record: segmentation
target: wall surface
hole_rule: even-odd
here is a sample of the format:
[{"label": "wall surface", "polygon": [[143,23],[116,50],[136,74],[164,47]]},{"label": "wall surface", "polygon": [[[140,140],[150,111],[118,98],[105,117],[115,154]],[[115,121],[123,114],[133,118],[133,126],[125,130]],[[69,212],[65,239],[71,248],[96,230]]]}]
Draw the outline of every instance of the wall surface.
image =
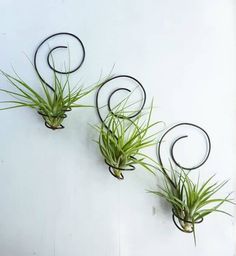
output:
[{"label": "wall surface", "polygon": [[[57,32],[65,31],[74,33],[80,37],[85,45],[87,54],[84,64],[74,77],[88,85],[97,81],[101,73],[105,76],[110,72],[114,64],[113,74],[131,74],[143,83],[147,92],[149,104],[153,96],[156,107],[153,118],[166,122],[167,127],[179,122],[186,121],[195,123],[206,129],[211,137],[213,147],[209,160],[199,171],[203,180],[216,172],[216,180],[231,179],[222,191],[221,196],[233,190],[235,185],[236,155],[236,71],[235,0],[145,0],[84,1],[80,0],[51,0],[29,1],[0,0],[0,33],[0,68],[11,73],[11,64],[21,76],[35,87],[39,86],[31,65],[25,55],[31,60],[38,44],[47,36]],[[140,168],[135,172],[125,174],[125,181],[119,182],[111,176],[93,140],[97,138],[97,134],[89,124],[95,124],[99,122],[94,108],[73,110],[64,123],[67,129],[54,131],[45,128],[40,116],[34,111],[29,109],[19,109],[0,112],[0,140],[1,144],[0,157],[0,256],[27,256],[31,255],[46,256],[144,256],[148,255],[215,256],[233,256],[235,249],[234,219],[220,214],[215,214],[205,219],[203,224],[197,226],[197,247],[194,246],[192,235],[182,233],[176,229],[171,219],[171,213],[168,204],[145,191],[149,189],[155,189],[160,180]],[[202,157],[206,144],[191,140],[179,145],[177,155],[185,163],[192,164]],[[95,93],[82,101],[91,104],[95,99]],[[1,77],[1,87],[10,88],[9,84]],[[224,209],[234,213],[233,207],[226,205]],[[8,96],[1,94],[0,100],[8,100]],[[151,148],[148,153],[155,156],[155,149]],[[51,73],[48,69],[46,73],[50,78]]]}]

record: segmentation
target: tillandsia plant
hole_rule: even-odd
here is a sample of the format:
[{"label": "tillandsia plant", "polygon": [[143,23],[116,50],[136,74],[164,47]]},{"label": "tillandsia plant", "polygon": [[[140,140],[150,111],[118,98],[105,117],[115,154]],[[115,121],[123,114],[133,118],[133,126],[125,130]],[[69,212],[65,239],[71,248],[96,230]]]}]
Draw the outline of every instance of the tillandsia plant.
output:
[{"label": "tillandsia plant", "polygon": [[[42,41],[36,49],[34,56],[33,66],[41,88],[40,92],[34,89],[34,87],[23,80],[19,76],[15,71],[13,76],[1,71],[1,73],[8,81],[15,90],[0,89],[0,91],[9,94],[15,100],[3,101],[0,102],[1,104],[5,104],[8,106],[0,108],[2,110],[23,107],[35,108],[43,118],[47,127],[53,130],[65,128],[62,124],[63,120],[67,117],[66,112],[70,111],[74,108],[83,107],[92,107],[87,105],[78,104],[78,101],[89,94],[95,89],[99,87],[100,83],[91,86],[86,88],[76,85],[71,87],[70,79],[70,75],[79,69],[83,64],[85,57],[85,49],[81,40],[74,34],[66,32],[61,32],[51,35]],[[80,62],[72,69],[70,69],[70,55],[69,46],[61,45],[54,47],[49,47],[49,52],[47,55],[47,62],[48,66],[53,72],[53,80],[52,84],[47,83],[39,72],[37,61],[37,57],[40,49],[45,42],[53,38],[62,36],[66,36],[74,40],[79,45],[82,52],[82,56]],[[53,52],[59,50],[63,50],[68,49],[68,68],[66,68],[67,65],[64,63],[65,70],[57,70],[54,61]],[[62,75],[66,75],[63,80]]]},{"label": "tillandsia plant", "polygon": [[78,87],[72,87],[69,78],[69,74],[66,74],[66,79],[62,80],[56,72],[54,72],[53,81],[53,89],[49,88],[47,84],[39,78],[38,80],[41,87],[41,93],[34,89],[32,85],[30,85],[23,80],[15,73],[15,76],[10,75],[2,71],[1,73],[13,87],[15,90],[0,89],[0,91],[6,93],[15,99],[14,100],[4,101],[0,102],[2,104],[7,104],[7,106],[0,108],[0,110],[13,109],[11,108],[28,107],[37,110],[39,114],[43,117],[46,126],[52,130],[64,128],[62,124],[63,120],[67,117],[66,112],[70,111],[74,108],[83,107],[90,107],[87,105],[77,104],[77,102],[84,97],[90,93],[99,86],[99,82],[96,84],[88,88]]},{"label": "tillandsia plant", "polygon": [[169,202],[172,208],[172,214],[173,220],[177,228],[186,233],[193,233],[194,237],[195,245],[196,243],[195,225],[201,223],[203,220],[203,218],[212,213],[217,212],[226,214],[231,216],[228,212],[221,210],[220,207],[225,203],[233,203],[233,199],[231,199],[229,194],[223,198],[216,197],[216,193],[228,182],[226,181],[220,183],[216,182],[212,182],[214,176],[212,176],[206,181],[201,184],[200,185],[199,178],[196,184],[191,180],[189,171],[187,172],[182,169],[176,170],[171,165],[171,176],[164,170],[164,184],[160,187],[159,191],[149,191],[163,198],[168,202]]},{"label": "tillandsia plant", "polygon": [[[156,144],[155,139],[156,133],[149,134],[150,130],[160,122],[151,123],[151,116],[153,108],[153,103],[147,113],[140,113],[131,120],[130,118],[126,118],[127,112],[126,107],[120,105],[119,103],[114,111],[114,109],[109,113],[104,121],[101,125],[96,126],[96,128],[99,133],[99,138],[97,142],[99,146],[102,156],[103,156],[111,174],[118,179],[124,179],[123,171],[131,171],[135,170],[135,165],[139,165],[154,174],[153,162],[156,162],[142,152],[142,150]],[[146,114],[146,121],[144,119]]]},{"label": "tillandsia plant", "polygon": [[[168,129],[162,136],[159,141],[157,149],[157,154],[159,161],[159,165],[158,170],[164,175],[164,181],[162,186],[160,186],[158,191],[148,191],[165,199],[172,207],[172,215],[173,221],[176,227],[183,232],[188,233],[193,233],[195,244],[196,242],[195,225],[202,222],[204,217],[205,217],[212,213],[217,212],[223,213],[231,216],[228,212],[221,210],[221,206],[225,203],[234,203],[232,198],[230,198],[231,193],[224,197],[217,197],[216,194],[228,182],[213,182],[214,175],[212,176],[206,181],[200,184],[199,176],[196,184],[190,177],[191,171],[200,167],[206,162],[210,154],[211,148],[211,142],[208,133],[198,125],[190,123],[179,123]],[[181,126],[185,126],[194,128],[201,132],[204,136],[207,142],[207,151],[203,160],[199,164],[192,167],[186,167],[181,165],[176,159],[174,153],[174,148],[177,142],[188,137],[187,135],[176,138],[170,147],[170,170],[167,170],[164,166],[161,155],[161,146],[164,138],[170,131]],[[175,163],[174,168],[172,163]]]}]

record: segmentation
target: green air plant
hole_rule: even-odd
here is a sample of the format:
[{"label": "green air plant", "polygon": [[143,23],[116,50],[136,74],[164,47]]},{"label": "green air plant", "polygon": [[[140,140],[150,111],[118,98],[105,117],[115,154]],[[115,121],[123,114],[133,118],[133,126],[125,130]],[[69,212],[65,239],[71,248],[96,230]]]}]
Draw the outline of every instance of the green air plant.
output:
[{"label": "green air plant", "polygon": [[163,186],[161,186],[159,191],[148,191],[165,199],[171,205],[173,214],[173,220],[175,224],[181,231],[194,234],[194,240],[196,245],[195,225],[202,222],[204,217],[212,213],[217,212],[226,214],[231,216],[230,214],[220,209],[223,203],[233,203],[233,200],[229,198],[230,194],[223,198],[214,197],[215,195],[227,182],[227,181],[219,183],[217,182],[212,182],[214,176],[212,176],[200,186],[199,181],[199,177],[196,184],[191,180],[189,176],[189,172],[187,172],[182,169],[178,170],[174,170],[171,165],[171,175],[168,174],[167,171],[162,171],[164,175],[164,182]]},{"label": "green air plant", "polygon": [[53,90],[48,87],[47,84],[38,77],[40,86],[41,88],[41,92],[39,92],[30,85],[23,80],[15,72],[15,76],[10,75],[2,71],[0,73],[4,76],[14,89],[12,90],[0,89],[0,91],[6,93],[15,99],[14,100],[4,101],[0,102],[2,104],[7,104],[7,106],[0,108],[0,110],[13,109],[11,108],[28,107],[37,110],[39,114],[43,117],[46,126],[52,130],[64,128],[62,124],[63,120],[67,117],[66,112],[70,111],[74,108],[83,107],[90,107],[88,106],[76,103],[81,99],[87,95],[99,86],[99,83],[95,85],[88,88],[84,88],[81,86],[71,86],[68,73],[63,81],[54,71],[53,80]]},{"label": "green air plant", "polygon": [[[99,146],[101,153],[105,160],[105,162],[109,167],[111,174],[118,179],[124,179],[123,171],[130,171],[135,170],[135,165],[139,165],[154,174],[153,162],[155,161],[141,151],[156,144],[155,139],[156,133],[149,134],[150,130],[160,122],[151,123],[151,117],[153,106],[153,104],[147,114],[140,113],[133,118],[132,120],[125,117],[127,113],[126,108],[120,104],[118,104],[115,111],[113,110],[109,113],[104,121],[101,125],[96,126],[96,128],[99,133],[99,138],[97,142]],[[144,120],[144,115],[148,116],[146,120]]]}]

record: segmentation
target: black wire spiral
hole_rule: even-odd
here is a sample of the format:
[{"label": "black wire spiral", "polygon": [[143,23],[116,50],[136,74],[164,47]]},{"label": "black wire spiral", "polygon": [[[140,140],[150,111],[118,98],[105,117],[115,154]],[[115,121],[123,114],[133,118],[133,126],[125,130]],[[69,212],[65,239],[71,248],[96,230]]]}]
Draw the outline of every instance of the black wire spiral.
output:
[{"label": "black wire spiral", "polygon": [[[85,48],[81,40],[75,35],[71,33],[65,32],[60,32],[51,35],[46,38],[40,43],[36,49],[34,56],[34,67],[37,74],[41,81],[49,88],[55,93],[55,89],[48,83],[45,80],[40,73],[37,66],[37,55],[42,45],[48,40],[54,37],[62,35],[70,36],[76,39],[81,46],[82,52],[82,57],[80,62],[74,69],[67,71],[62,71],[58,70],[53,66],[51,65],[50,61],[50,57],[56,49],[64,49],[68,48],[67,46],[63,45],[57,46],[52,48],[47,55],[47,63],[50,69],[54,72],[60,74],[69,74],[73,73],[79,69],[82,65],[85,59]],[[64,113],[72,110],[70,109],[72,108],[67,108],[63,110],[63,114],[62,114],[58,116],[50,116],[50,117],[60,118],[64,119],[68,116]],[[51,127],[45,120],[45,126],[53,130],[58,129],[63,129],[64,127],[63,125],[59,125],[61,126],[57,128]],[[43,113],[39,110],[38,113],[44,117],[44,119],[49,116]]]},{"label": "black wire spiral", "polygon": [[[171,160],[175,163],[175,165],[184,170],[186,170],[190,171],[196,169],[200,167],[208,160],[211,150],[211,143],[210,138],[208,134],[204,129],[197,125],[192,123],[180,123],[173,126],[166,131],[162,136],[159,142],[159,146],[157,152],[158,157],[161,169],[164,174],[173,187],[175,187],[174,183],[166,172],[166,171],[163,164],[161,156],[161,146],[163,142],[163,140],[168,133],[177,127],[182,126],[190,126],[194,127],[198,129],[203,133],[207,140],[207,151],[204,159],[198,164],[192,167],[185,167],[180,164],[176,159],[174,155],[174,147],[179,140],[183,139],[188,137],[188,135],[181,136],[176,139],[175,139],[170,148],[170,156]],[[189,231],[187,231],[183,229],[177,224],[176,219],[176,217],[179,221],[183,221],[188,223],[193,224],[191,221],[185,220],[178,216],[174,210],[173,208],[172,211],[172,218],[175,225],[178,229],[184,232],[189,233],[191,233],[195,230]],[[202,222],[203,218],[202,218],[198,221],[193,223],[197,224]]]},{"label": "black wire spiral", "polygon": [[82,58],[80,62],[74,69],[67,71],[61,71],[52,66],[50,62],[50,57],[54,50],[59,49],[64,49],[68,48],[67,46],[63,45],[57,46],[52,48],[47,55],[47,63],[50,69],[57,73],[62,74],[70,74],[78,70],[82,65],[85,59],[85,49],[83,44],[81,40],[75,35],[71,33],[65,32],[58,32],[60,33],[56,33],[49,36],[42,41],[36,49],[34,56],[34,66],[37,73],[42,82],[46,84],[52,91],[55,91],[54,88],[45,81],[38,70],[37,63],[37,55],[42,45],[48,40],[52,38],[57,36],[64,35],[70,36],[74,38],[78,41],[81,46],[82,52]]},{"label": "black wire spiral", "polygon": [[[122,90],[127,92],[129,93],[132,91],[129,89],[124,87],[116,89],[109,94],[107,104],[108,109],[109,113],[120,119],[126,119],[132,122],[133,118],[140,114],[144,107],[146,102],[146,92],[142,84],[135,78],[129,75],[119,75],[108,79],[104,82],[102,84],[97,91],[96,98],[96,107],[98,116],[101,122],[107,130],[111,132],[107,126],[104,120],[101,115],[99,105],[99,94],[103,86],[113,80],[121,78],[125,78],[130,79],[137,83],[138,85],[141,89],[143,93],[143,98],[142,103],[139,109],[133,114],[129,116],[127,116],[119,115],[113,112],[111,106],[111,99],[117,91],[122,91]],[[118,168],[108,163],[105,158],[105,162],[109,167],[109,171],[112,175],[118,179],[123,180],[124,178],[123,174],[121,172],[120,177],[116,176],[113,171],[113,168],[118,170],[125,171],[131,171],[135,170],[135,166],[130,164],[128,168]],[[135,159],[135,156],[130,158]]]}]

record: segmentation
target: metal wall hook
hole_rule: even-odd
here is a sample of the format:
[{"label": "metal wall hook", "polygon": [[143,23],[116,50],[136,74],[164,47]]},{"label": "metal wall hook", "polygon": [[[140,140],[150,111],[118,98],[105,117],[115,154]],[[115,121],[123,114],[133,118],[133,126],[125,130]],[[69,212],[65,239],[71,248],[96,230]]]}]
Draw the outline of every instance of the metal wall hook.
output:
[{"label": "metal wall hook", "polygon": [[[160,167],[163,173],[173,187],[176,188],[176,185],[166,171],[164,167],[163,162],[161,156],[161,148],[163,141],[163,140],[168,133],[177,127],[182,126],[190,126],[199,129],[203,134],[206,138],[207,142],[207,151],[205,156],[203,160],[198,164],[194,166],[190,167],[186,167],[180,164],[176,159],[174,153],[174,148],[177,142],[183,139],[189,138],[188,137],[188,135],[185,135],[181,136],[174,140],[170,147],[170,157],[174,164],[181,169],[184,170],[190,171],[196,169],[200,167],[208,160],[211,150],[211,143],[210,138],[208,134],[204,129],[197,125],[192,123],[183,122],[175,125],[168,129],[162,136],[159,142],[159,146],[157,149],[157,155],[160,163]],[[181,231],[186,233],[190,233],[194,232],[194,225],[202,222],[204,218],[202,218],[198,221],[194,221],[194,222],[186,220],[177,215],[173,208],[172,211],[172,219],[176,227]],[[191,224],[192,226],[191,230],[184,229],[181,224],[181,222]],[[176,219],[178,219],[179,223],[177,223]]]},{"label": "metal wall hook", "polygon": [[[108,79],[98,88],[96,96],[96,108],[98,116],[102,124],[107,130],[111,132],[107,126],[104,119],[102,117],[99,107],[99,98],[100,92],[104,85],[115,79],[124,78],[130,79],[137,83],[138,85],[141,89],[143,94],[143,98],[142,103],[139,109],[133,114],[129,116],[122,116],[117,114],[112,111],[111,104],[112,97],[114,96],[116,92],[121,91],[125,91],[129,93],[132,91],[128,88],[122,87],[114,90],[109,94],[107,102],[108,110],[108,114],[112,114],[114,116],[119,119],[126,119],[130,121],[131,122],[133,122],[132,119],[140,114],[144,107],[146,102],[146,92],[142,84],[135,78],[129,75],[119,75]],[[135,170],[135,166],[134,165],[130,165],[129,164],[127,168],[118,168],[108,163],[105,158],[105,162],[109,167],[109,171],[112,175],[118,179],[123,180],[124,178],[123,174],[121,173],[119,178],[114,172],[113,169],[116,169],[122,171],[131,171]],[[130,157],[134,159],[136,158],[134,157]],[[116,137],[115,134],[114,137]]]}]

